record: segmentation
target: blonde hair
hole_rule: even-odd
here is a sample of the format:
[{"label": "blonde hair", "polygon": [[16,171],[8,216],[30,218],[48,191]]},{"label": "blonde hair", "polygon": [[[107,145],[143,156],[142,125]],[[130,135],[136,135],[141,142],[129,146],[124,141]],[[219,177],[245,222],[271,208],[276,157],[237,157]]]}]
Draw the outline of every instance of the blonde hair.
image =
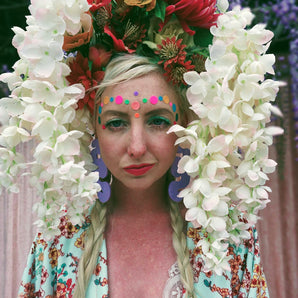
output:
[{"label": "blonde hair", "polygon": [[[103,242],[105,229],[107,222],[107,203],[103,204],[97,201],[91,211],[91,224],[88,230],[84,245],[84,250],[78,266],[77,282],[74,295],[74,298],[79,298],[84,297],[91,277],[97,263],[98,253],[100,250]],[[97,104],[105,88],[154,72],[162,73],[160,66],[151,62],[148,58],[135,55],[122,55],[113,59],[106,68],[104,80],[99,84],[96,97]],[[193,274],[189,259],[189,253],[186,242],[186,236],[184,232],[184,222],[180,213],[180,209],[179,205],[171,200],[169,200],[171,224],[173,231],[173,247],[177,255],[177,260],[181,276],[181,280],[187,292],[187,296],[193,297]],[[188,110],[188,105],[185,98],[177,87],[176,89],[181,113]]]},{"label": "blonde hair", "polygon": [[[141,77],[154,72],[162,74],[164,73],[160,65],[151,61],[147,57],[129,54],[123,54],[119,55],[110,61],[106,69],[104,78],[100,84],[96,87],[97,91],[96,98],[96,103],[100,102],[100,97],[106,87],[114,86],[114,85],[125,82],[132,79]],[[180,86],[169,83],[168,84],[175,92],[179,101],[179,108],[181,113],[185,114],[190,112],[189,108],[189,104],[186,98],[186,92],[185,88],[180,89]]]}]

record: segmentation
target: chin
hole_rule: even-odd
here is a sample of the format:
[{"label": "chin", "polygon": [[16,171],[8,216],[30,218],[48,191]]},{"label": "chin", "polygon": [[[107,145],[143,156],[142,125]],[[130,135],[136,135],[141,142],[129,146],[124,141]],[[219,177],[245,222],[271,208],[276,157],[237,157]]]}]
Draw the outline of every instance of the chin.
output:
[{"label": "chin", "polygon": [[140,176],[133,177],[129,179],[116,179],[118,183],[120,183],[126,188],[131,190],[140,191],[145,191],[153,187],[164,186],[165,180],[165,175],[155,180],[153,180],[148,177]]}]

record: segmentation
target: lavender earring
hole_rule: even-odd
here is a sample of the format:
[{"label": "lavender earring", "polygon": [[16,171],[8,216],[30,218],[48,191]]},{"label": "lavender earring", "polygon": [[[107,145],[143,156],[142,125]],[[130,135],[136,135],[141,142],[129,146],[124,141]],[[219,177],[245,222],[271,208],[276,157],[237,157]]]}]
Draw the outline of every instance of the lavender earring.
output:
[{"label": "lavender earring", "polygon": [[171,169],[171,173],[175,178],[175,180],[169,183],[168,192],[171,199],[176,202],[180,202],[183,198],[178,197],[179,192],[189,184],[190,178],[187,173],[180,174],[177,172],[178,164],[179,160],[181,159],[183,155],[189,155],[189,149],[183,149],[180,147],[178,147],[176,157],[172,165]]},{"label": "lavender earring", "polygon": [[91,155],[93,159],[94,164],[97,165],[97,170],[99,174],[99,178],[98,182],[101,186],[101,190],[102,191],[98,192],[98,198],[100,202],[105,203],[109,200],[111,193],[111,188],[109,183],[105,181],[101,181],[101,178],[106,178],[108,174],[108,170],[102,159],[100,155],[100,150],[98,140],[95,138],[92,142],[92,148]]}]

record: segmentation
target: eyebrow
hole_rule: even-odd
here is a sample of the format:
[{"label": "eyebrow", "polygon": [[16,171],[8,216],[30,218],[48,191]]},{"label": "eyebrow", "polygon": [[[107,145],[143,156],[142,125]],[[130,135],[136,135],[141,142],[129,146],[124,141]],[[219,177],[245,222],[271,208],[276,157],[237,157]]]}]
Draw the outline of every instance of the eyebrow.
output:
[{"label": "eyebrow", "polygon": [[[164,108],[160,108],[149,111],[144,115],[146,116],[150,116],[158,114],[162,114],[165,113],[170,115],[174,115],[174,114],[171,110]],[[105,111],[100,115],[105,116],[116,116],[125,117],[129,114],[128,113],[117,110],[108,110],[106,111]]]}]

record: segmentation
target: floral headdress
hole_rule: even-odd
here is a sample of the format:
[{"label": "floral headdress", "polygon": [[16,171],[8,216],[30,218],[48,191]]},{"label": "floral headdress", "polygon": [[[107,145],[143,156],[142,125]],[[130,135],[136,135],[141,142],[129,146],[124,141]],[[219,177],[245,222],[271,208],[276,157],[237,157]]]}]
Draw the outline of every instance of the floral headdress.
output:
[{"label": "floral headdress", "polygon": [[[188,187],[179,192],[187,209],[186,220],[192,222],[195,227],[201,227],[206,237],[197,244],[202,250],[206,271],[212,270],[219,274],[224,270],[229,269],[227,253],[228,243],[238,244],[249,236],[248,230],[258,219],[258,211],[267,205],[270,188],[264,185],[268,178],[267,174],[275,170],[276,163],[268,157],[268,147],[272,142],[272,136],[283,132],[279,127],[265,127],[270,120],[270,112],[281,113],[272,104],[281,83],[265,78],[266,73],[273,74],[274,55],[266,53],[273,34],[260,24],[248,29],[253,17],[249,9],[236,8],[232,11],[226,12],[228,5],[226,0],[217,1],[159,0],[67,0],[32,0],[26,30],[14,28],[13,44],[17,49],[21,59],[15,63],[13,72],[0,75],[0,79],[8,84],[11,91],[10,97],[0,99],[0,106],[6,110],[10,117],[8,122],[1,127],[0,144],[0,191],[3,186],[12,192],[18,192],[17,176],[23,173],[30,175],[30,181],[37,189],[41,199],[34,207],[39,219],[36,223],[47,239],[58,235],[60,218],[66,215],[73,224],[81,224],[97,197],[100,187],[89,150],[90,141],[93,133],[90,111],[94,109],[94,91],[89,92],[90,88],[97,85],[103,78],[106,64],[117,53],[134,53],[148,57],[161,65],[168,80],[181,86],[188,84],[187,98],[198,119],[185,128],[175,124],[170,130],[178,135],[177,144],[190,149],[190,155],[182,158],[178,165],[178,173],[187,172],[191,179]],[[17,145],[33,139],[37,142],[32,160],[26,161],[17,150]]]}]

